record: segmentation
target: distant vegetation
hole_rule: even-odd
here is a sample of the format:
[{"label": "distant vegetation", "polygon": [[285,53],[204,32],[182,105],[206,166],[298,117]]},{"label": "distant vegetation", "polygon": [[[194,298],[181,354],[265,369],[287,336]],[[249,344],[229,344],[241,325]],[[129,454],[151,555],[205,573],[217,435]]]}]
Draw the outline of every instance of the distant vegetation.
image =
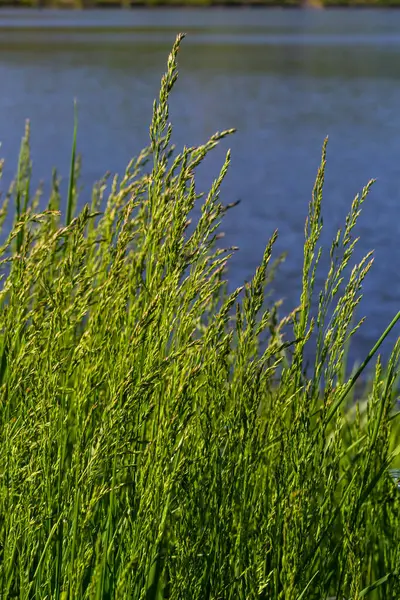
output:
[{"label": "distant vegetation", "polygon": [[[68,191],[62,201],[59,178],[54,171],[50,194],[40,212],[41,193],[33,191],[28,125],[20,151],[16,180],[0,208],[0,229],[5,225],[8,206],[14,208],[14,221],[0,248],[0,597],[27,600],[334,600],[398,600],[400,596],[400,495],[392,468],[399,465],[398,391],[400,340],[394,345],[387,364],[377,356],[377,349],[400,317],[395,317],[357,370],[350,373],[345,362],[350,341],[363,324],[354,317],[371,263],[372,255],[355,260],[357,221],[373,181],[352,201],[347,218],[327,250],[330,264],[321,290],[314,290],[319,266],[326,142],[310,202],[305,229],[303,269],[297,274],[302,288],[297,309],[282,317],[280,303],[268,302],[268,289],[281,259],[272,259],[277,232],[266,243],[262,260],[250,281],[228,294],[226,265],[237,248],[222,246],[221,221],[234,204],[220,201],[220,188],[230,164],[229,151],[213,186],[203,194],[196,179],[197,166],[233,129],[214,134],[203,146],[174,148],[167,100],[176,80],[180,35],[172,49],[151,123],[149,145],[128,166],[123,176],[99,181],[78,213],[79,161],[74,130]],[[354,398],[355,385],[370,363],[372,369],[360,401]]]},{"label": "distant vegetation", "polygon": [[312,7],[317,8],[346,6],[359,7],[393,7],[400,6],[400,0],[0,0],[0,7],[3,6],[53,8],[72,8],[76,9],[93,8],[109,8],[122,7],[127,8],[145,6],[162,6],[166,7],[183,6],[191,7],[208,6],[224,6],[228,7],[237,6],[259,6],[272,7],[277,6],[290,8],[301,7]]}]

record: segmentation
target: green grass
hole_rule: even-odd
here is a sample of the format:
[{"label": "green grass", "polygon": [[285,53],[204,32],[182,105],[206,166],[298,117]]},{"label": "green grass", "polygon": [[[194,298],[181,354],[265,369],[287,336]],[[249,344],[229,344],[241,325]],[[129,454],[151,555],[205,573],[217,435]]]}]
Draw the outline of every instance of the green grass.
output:
[{"label": "green grass", "polygon": [[[172,49],[151,123],[149,146],[129,164],[124,175],[95,185],[91,201],[77,215],[79,166],[75,125],[67,202],[63,208],[56,172],[46,210],[38,211],[40,194],[32,193],[28,126],[22,144],[16,180],[1,209],[0,220],[4,227],[8,205],[15,205],[14,224],[1,247],[0,340],[0,598],[49,599],[217,600],[363,598],[396,599],[400,598],[400,495],[392,478],[399,439],[395,406],[399,368],[400,342],[396,343],[387,364],[376,356],[385,333],[354,374],[346,376],[347,347],[361,323],[354,321],[364,279],[373,263],[370,254],[357,264],[353,259],[356,223],[372,182],[353,200],[346,222],[333,241],[323,290],[313,290],[321,250],[319,246],[326,148],[325,143],[306,222],[301,296],[297,310],[282,318],[279,304],[268,305],[264,299],[277,264],[272,253],[277,233],[267,243],[262,261],[250,282],[229,295],[226,291],[226,265],[235,249],[221,248],[220,224],[227,209],[218,193],[229,166],[230,152],[209,192],[203,193],[196,187],[196,169],[207,154],[233,130],[218,133],[202,146],[175,151],[168,116],[168,97],[177,77],[177,57],[182,35]],[[375,361],[370,384],[356,405],[353,401],[355,385]],[[306,373],[304,356],[315,355],[315,362]],[[316,301],[319,314],[311,316]]]}]

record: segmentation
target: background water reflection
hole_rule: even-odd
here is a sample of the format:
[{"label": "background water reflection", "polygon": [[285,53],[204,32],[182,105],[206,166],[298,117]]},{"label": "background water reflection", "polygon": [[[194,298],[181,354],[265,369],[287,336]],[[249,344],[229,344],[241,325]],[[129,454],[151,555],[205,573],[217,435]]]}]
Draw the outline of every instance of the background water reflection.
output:
[{"label": "background water reflection", "polygon": [[151,108],[175,33],[182,30],[188,33],[180,59],[180,80],[172,95],[171,118],[175,125],[174,140],[178,146],[202,143],[217,130],[236,126],[238,131],[206,162],[200,172],[199,186],[206,188],[217,173],[227,148],[232,147],[232,168],[223,189],[225,202],[242,199],[242,204],[228,214],[224,227],[227,243],[241,247],[231,264],[230,279],[232,288],[249,278],[260,260],[267,239],[276,227],[281,231],[276,253],[289,251],[275,281],[275,295],[284,298],[288,310],[295,305],[299,297],[304,221],[325,135],[330,134],[324,210],[324,241],[329,242],[336,228],[342,224],[353,197],[372,176],[378,178],[361,217],[358,232],[361,237],[358,256],[374,247],[376,254],[375,265],[365,285],[361,311],[369,319],[354,341],[352,357],[362,357],[400,306],[399,252],[400,48],[400,12],[342,10],[327,12],[234,9],[212,10],[95,11],[86,13],[2,10],[0,14],[0,137],[6,162],[5,180],[14,174],[25,117],[31,119],[35,178],[49,181],[53,165],[67,176],[72,132],[74,96],[79,101],[79,149],[83,156],[83,181],[82,202],[89,200],[91,184],[108,170],[122,172],[128,160],[147,144]]}]

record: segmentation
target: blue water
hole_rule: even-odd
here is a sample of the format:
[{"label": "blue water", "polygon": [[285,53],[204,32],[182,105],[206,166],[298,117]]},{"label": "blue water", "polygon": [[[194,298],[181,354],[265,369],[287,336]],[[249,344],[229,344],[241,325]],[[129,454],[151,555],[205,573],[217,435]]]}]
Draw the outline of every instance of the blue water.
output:
[{"label": "blue water", "polygon": [[[219,170],[229,146],[232,150],[232,167],[223,188],[223,201],[243,200],[239,206],[228,213],[223,227],[226,243],[240,246],[228,270],[231,288],[250,278],[261,258],[266,242],[276,227],[280,233],[275,256],[286,250],[288,254],[274,281],[273,295],[284,299],[283,311],[292,309],[299,301],[305,219],[324,137],[329,134],[323,241],[328,245],[338,226],[342,226],[354,195],[373,177],[377,179],[359,222],[357,258],[374,248],[376,261],[366,281],[359,315],[368,319],[354,339],[351,356],[361,360],[400,306],[399,250],[400,208],[399,176],[400,138],[400,11],[293,11],[252,9],[160,10],[68,12],[1,10],[0,15],[0,127],[1,153],[6,159],[5,182],[14,175],[25,118],[31,119],[35,179],[49,181],[53,165],[67,177],[73,125],[73,98],[77,98],[79,110],[78,148],[83,158],[81,202],[89,201],[91,184],[109,170],[122,173],[129,159],[147,144],[152,105],[176,32],[187,31],[180,58],[180,78],[171,98],[171,119],[174,124],[174,141],[178,146],[200,144],[216,131],[236,126],[238,132],[210,156],[199,172],[199,187],[206,190]],[[322,285],[327,263],[323,262],[316,286]],[[399,332],[394,331],[383,351],[387,351]]]}]

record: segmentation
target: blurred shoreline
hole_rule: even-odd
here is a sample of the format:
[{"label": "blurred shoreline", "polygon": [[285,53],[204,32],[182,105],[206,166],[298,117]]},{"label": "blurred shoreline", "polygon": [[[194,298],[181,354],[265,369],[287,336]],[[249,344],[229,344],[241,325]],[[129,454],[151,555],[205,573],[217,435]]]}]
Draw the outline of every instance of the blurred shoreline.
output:
[{"label": "blurred shoreline", "polygon": [[251,8],[316,9],[354,8],[365,9],[400,8],[400,0],[294,0],[13,0],[0,0],[0,11],[5,8],[26,9],[55,9],[68,10],[115,9],[165,8],[228,8]]}]

